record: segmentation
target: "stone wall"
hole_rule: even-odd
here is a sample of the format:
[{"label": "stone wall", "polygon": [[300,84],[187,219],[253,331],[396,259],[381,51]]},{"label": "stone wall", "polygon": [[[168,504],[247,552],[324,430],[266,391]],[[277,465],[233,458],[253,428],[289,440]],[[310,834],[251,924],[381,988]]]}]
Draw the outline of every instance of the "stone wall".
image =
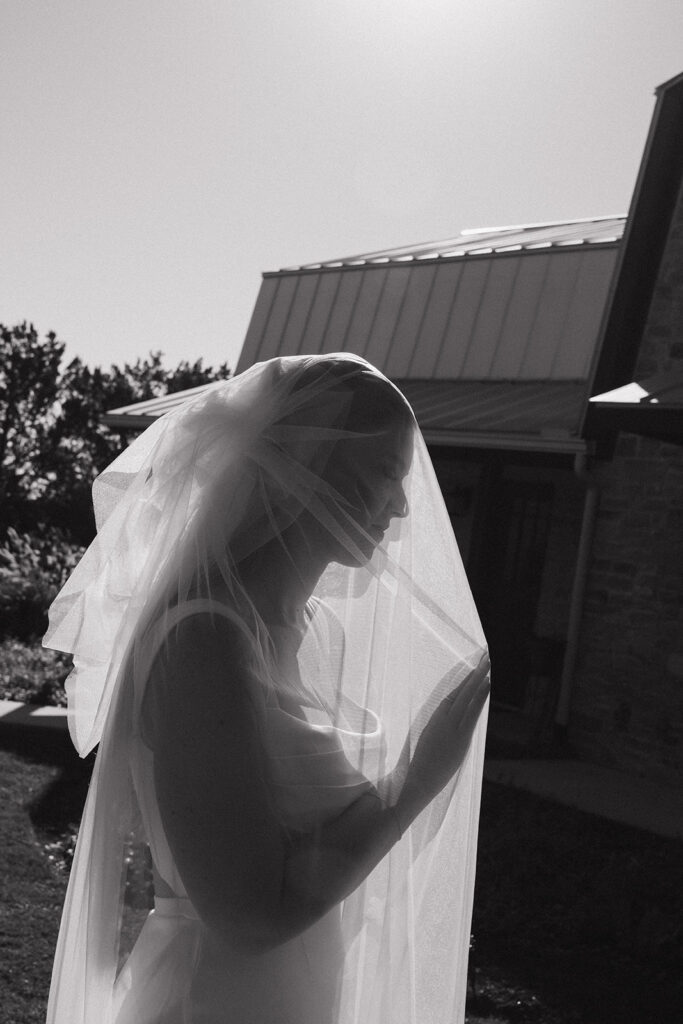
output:
[{"label": "stone wall", "polygon": [[566,470],[547,471],[542,477],[553,480],[554,488],[553,511],[544,563],[540,599],[536,617],[535,632],[540,637],[555,637],[564,643],[566,639],[571,591],[579,539],[584,493],[576,478],[573,470],[569,464]]},{"label": "stone wall", "polygon": [[[600,488],[600,500],[589,573],[568,737],[578,754],[588,759],[666,781],[683,783],[683,447],[643,437],[621,434],[612,461],[595,464],[593,472]],[[634,376],[639,379],[657,374],[683,371],[683,192],[672,222]]]},{"label": "stone wall", "polygon": [[642,775],[683,781],[683,448],[644,438],[622,435],[613,462],[601,465],[595,472],[601,494],[585,602],[569,729],[570,742],[580,755],[596,762],[630,770]]}]

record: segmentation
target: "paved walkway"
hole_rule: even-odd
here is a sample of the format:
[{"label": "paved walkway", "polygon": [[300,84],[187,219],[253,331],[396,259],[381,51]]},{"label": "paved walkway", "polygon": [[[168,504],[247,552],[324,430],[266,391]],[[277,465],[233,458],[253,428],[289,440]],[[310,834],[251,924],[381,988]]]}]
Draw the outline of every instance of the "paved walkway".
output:
[{"label": "paved walkway", "polygon": [[65,708],[30,705],[8,700],[0,700],[0,726],[6,727],[23,726],[67,730],[67,713]]},{"label": "paved walkway", "polygon": [[505,760],[486,760],[484,774],[486,779],[528,791],[587,812],[664,836],[683,838],[683,789],[666,786],[617,771],[574,760]]},{"label": "paved walkway", "polygon": [[[486,779],[534,793],[581,810],[665,836],[683,838],[683,788],[667,787],[617,771],[573,760],[510,759],[486,760],[484,772]],[[12,701],[0,701],[0,729],[28,728],[67,731],[66,709],[61,708],[31,706]]]}]

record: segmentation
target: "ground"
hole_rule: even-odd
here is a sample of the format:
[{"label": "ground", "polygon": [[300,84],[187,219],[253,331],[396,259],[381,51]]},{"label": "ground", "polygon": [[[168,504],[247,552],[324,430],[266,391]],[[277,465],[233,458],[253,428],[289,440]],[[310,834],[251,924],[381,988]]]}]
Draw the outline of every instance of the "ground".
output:
[{"label": "ground", "polygon": [[[683,1004],[683,979],[676,965],[683,961],[683,845],[595,818],[502,786],[486,784],[483,796],[467,1022],[475,1024],[675,1024]],[[80,762],[63,738],[0,732],[0,989],[0,1024],[31,1024],[43,1021],[53,955],[73,833],[86,791],[90,764]]]}]

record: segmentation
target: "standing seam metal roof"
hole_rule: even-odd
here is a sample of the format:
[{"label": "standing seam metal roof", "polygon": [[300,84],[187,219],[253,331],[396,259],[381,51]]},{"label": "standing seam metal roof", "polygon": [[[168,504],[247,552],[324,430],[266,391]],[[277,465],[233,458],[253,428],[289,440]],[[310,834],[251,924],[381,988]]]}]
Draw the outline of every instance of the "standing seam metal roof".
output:
[{"label": "standing seam metal roof", "polygon": [[[623,219],[611,218],[571,225],[476,232],[477,245],[457,257],[445,242],[437,259],[419,259],[413,246],[413,259],[396,258],[389,252],[385,262],[357,258],[265,275],[237,368],[238,372],[256,361],[279,355],[347,351],[363,356],[393,379],[476,380],[587,380],[604,307],[612,276]],[[494,245],[504,237],[518,239],[527,237],[514,252]],[[485,254],[478,245],[484,234],[492,244]]]}]

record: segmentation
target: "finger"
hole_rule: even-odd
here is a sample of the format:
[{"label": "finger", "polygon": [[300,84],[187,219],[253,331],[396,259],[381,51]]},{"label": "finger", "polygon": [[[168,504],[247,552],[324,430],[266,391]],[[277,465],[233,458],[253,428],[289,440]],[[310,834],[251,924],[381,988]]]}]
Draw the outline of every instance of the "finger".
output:
[{"label": "finger", "polygon": [[490,668],[490,663],[487,656],[482,659],[477,667],[471,674],[469,682],[472,684],[468,689],[470,699],[481,697],[484,701],[490,692],[491,683]]},{"label": "finger", "polygon": [[490,676],[488,673],[479,681],[479,685],[472,698],[471,703],[477,705],[481,710],[489,697],[491,689],[491,683]]},{"label": "finger", "polygon": [[484,685],[489,685],[488,681],[490,670],[490,662],[487,654],[484,654],[475,668],[471,670],[458,686],[450,693],[446,699],[453,703],[467,700]]},{"label": "finger", "polygon": [[486,674],[490,671],[491,665],[488,650],[483,652],[483,653],[474,671],[476,674]]},{"label": "finger", "polygon": [[456,721],[462,721],[471,709],[476,720],[490,694],[490,677],[488,671],[483,674],[475,671],[464,681],[449,703],[449,717]]},{"label": "finger", "polygon": [[489,673],[490,669],[490,661],[486,650],[480,658],[475,668],[471,669],[462,681],[440,701],[440,706],[446,712],[456,718],[460,716],[474,694],[483,688],[487,696],[490,689]]},{"label": "finger", "polygon": [[459,729],[462,735],[466,736],[472,733],[481,714],[488,698],[489,692],[487,688],[482,687],[473,697],[467,706],[463,710],[459,723]]},{"label": "finger", "polygon": [[490,671],[490,661],[488,653],[485,651],[480,658],[475,667],[473,667],[467,675],[466,680],[479,679],[485,677]]},{"label": "finger", "polygon": [[461,681],[459,685],[455,688],[443,699],[442,703],[452,709],[454,709],[468,702],[472,695],[477,689],[479,681],[472,671]]}]

